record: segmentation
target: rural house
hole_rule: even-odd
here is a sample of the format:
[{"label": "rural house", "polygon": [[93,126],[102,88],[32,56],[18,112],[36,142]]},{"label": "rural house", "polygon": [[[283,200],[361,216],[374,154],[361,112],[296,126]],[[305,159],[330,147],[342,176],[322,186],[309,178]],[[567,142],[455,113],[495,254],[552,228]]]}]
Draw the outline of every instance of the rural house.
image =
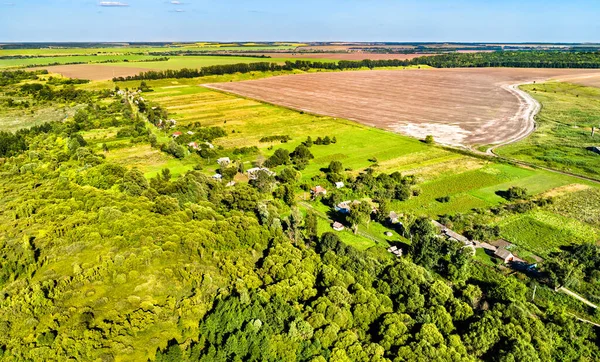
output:
[{"label": "rural house", "polygon": [[399,223],[399,217],[397,213],[393,211],[392,210],[389,214],[389,219],[392,224],[396,224]]},{"label": "rural house", "polygon": [[221,181],[223,176],[222,175],[217,173],[218,174],[213,175],[212,178],[213,179],[220,182]]},{"label": "rural house", "polygon": [[187,131],[187,134],[190,135],[194,135],[194,132],[192,131]]},{"label": "rural house", "polygon": [[444,233],[447,229],[448,228],[444,225],[435,220],[432,220],[433,225],[440,231],[438,232]]},{"label": "rural house", "polygon": [[208,142],[205,142],[205,145],[208,146],[209,149],[214,149],[214,145]]},{"label": "rural house", "polygon": [[218,158],[217,163],[218,163],[220,167],[225,168],[223,167],[228,167],[231,163],[231,161],[229,157]]},{"label": "rural house", "polygon": [[344,201],[335,206],[335,210],[344,214],[348,214],[350,211],[350,201]]},{"label": "rural house", "polygon": [[402,257],[403,255],[403,250],[395,246],[391,246],[391,247],[387,249],[387,251],[397,256],[398,257]]},{"label": "rural house", "polygon": [[332,226],[335,231],[343,231],[345,228],[342,224],[338,222],[334,222]]},{"label": "rural house", "polygon": [[261,167],[263,168],[255,167],[257,168],[252,168],[247,170],[247,175],[250,181],[251,180],[256,180],[260,171],[266,172],[269,176],[274,176],[277,174],[276,173],[271,171],[267,168]]},{"label": "rural house", "polygon": [[195,142],[191,142],[187,145],[190,147],[194,149],[198,149],[198,144]]},{"label": "rural house", "polygon": [[464,236],[457,233],[451,230],[446,228],[443,233],[444,233],[449,240],[451,240],[461,242],[466,245],[470,245],[470,240]]},{"label": "rural house", "polygon": [[345,186],[344,182],[336,182],[335,185],[337,189],[345,188],[343,187]]},{"label": "rural house", "polygon": [[316,197],[320,195],[325,195],[327,194],[327,190],[321,186],[317,186],[311,189],[311,194],[314,196],[312,197]]},{"label": "rural house", "polygon": [[509,251],[503,248],[498,248],[494,254],[494,256],[500,259],[506,264],[514,260],[514,255]]},{"label": "rural house", "polygon": [[182,135],[182,132],[176,131],[178,132],[174,132],[172,135],[173,138],[177,138]]}]

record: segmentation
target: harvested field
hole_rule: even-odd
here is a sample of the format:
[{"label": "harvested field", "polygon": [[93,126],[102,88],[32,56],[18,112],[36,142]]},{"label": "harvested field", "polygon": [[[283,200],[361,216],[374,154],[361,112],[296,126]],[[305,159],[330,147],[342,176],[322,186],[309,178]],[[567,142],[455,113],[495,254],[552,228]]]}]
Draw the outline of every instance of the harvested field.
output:
[{"label": "harvested field", "polygon": [[600,87],[600,74],[586,74],[582,75],[572,75],[562,76],[555,79],[559,81],[571,83],[585,86],[594,87]]},{"label": "harvested field", "polygon": [[64,65],[33,68],[31,69],[46,69],[52,73],[58,73],[65,77],[82,79],[97,80],[110,80],[114,77],[122,77],[135,75],[153,69],[146,68],[130,67],[126,67],[102,64],[78,64],[76,65]]},{"label": "harvested field", "polygon": [[209,87],[308,112],[349,119],[368,125],[387,129],[418,138],[432,134],[439,143],[454,145],[477,145],[498,144],[522,138],[533,130],[533,118],[537,105],[526,93],[519,90],[515,85],[535,81],[540,81],[555,77],[591,74],[600,74],[598,70],[552,69],[479,68],[475,69],[441,69],[398,71],[369,71],[303,74],[277,77],[245,82],[213,84]]}]

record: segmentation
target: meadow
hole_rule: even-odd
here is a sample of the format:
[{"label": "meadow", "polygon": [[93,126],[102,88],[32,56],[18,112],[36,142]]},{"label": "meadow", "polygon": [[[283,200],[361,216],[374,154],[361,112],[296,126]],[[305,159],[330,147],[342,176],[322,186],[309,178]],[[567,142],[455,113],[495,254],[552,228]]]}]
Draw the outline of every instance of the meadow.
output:
[{"label": "meadow", "polygon": [[589,147],[600,146],[600,133],[592,137],[592,127],[600,128],[600,88],[588,87],[575,84],[560,82],[549,82],[549,83],[525,85],[521,88],[528,92],[542,104],[542,111],[536,116],[537,129],[531,136],[519,142],[499,148],[495,152],[502,156],[525,161],[534,164],[548,167],[586,176],[600,180],[600,155],[589,150]]}]

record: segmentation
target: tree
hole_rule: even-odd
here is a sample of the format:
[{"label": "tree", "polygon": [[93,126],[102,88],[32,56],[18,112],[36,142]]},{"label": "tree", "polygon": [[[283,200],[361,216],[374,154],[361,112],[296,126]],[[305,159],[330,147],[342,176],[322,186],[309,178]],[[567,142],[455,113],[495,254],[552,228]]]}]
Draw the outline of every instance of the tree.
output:
[{"label": "tree", "polygon": [[553,286],[556,288],[563,286],[567,288],[583,278],[583,271],[577,260],[560,256],[546,260],[544,263],[544,268],[548,273],[549,278]]},{"label": "tree", "polygon": [[351,224],[355,234],[358,232],[358,225],[363,222],[368,223],[370,220],[371,209],[369,205],[364,202],[352,204],[350,208],[350,212],[347,217],[350,224]]},{"label": "tree", "polygon": [[527,190],[524,188],[516,186],[513,186],[508,189],[505,193],[505,198],[510,201],[521,200],[526,199],[527,197]]},{"label": "tree", "polygon": [[341,162],[337,160],[332,160],[334,161],[331,161],[328,167],[328,171],[331,173],[339,174],[340,173],[344,171],[344,170],[343,166]]},{"label": "tree", "polygon": [[308,211],[304,221],[305,225],[304,224],[305,232],[306,236],[309,241],[313,241],[317,238],[318,234],[318,218],[317,216],[314,212]]},{"label": "tree", "polygon": [[165,168],[161,170],[162,179],[165,181],[170,181],[172,176],[171,172],[169,168]]},{"label": "tree", "polygon": [[308,148],[308,147],[303,144],[299,144],[301,145],[297,146],[290,156],[291,156],[291,158],[294,162],[301,161],[306,161],[314,158],[314,157]]},{"label": "tree", "polygon": [[133,196],[140,196],[149,186],[147,179],[144,176],[137,168],[134,168],[127,172],[126,172],[123,178],[122,189],[126,194]]},{"label": "tree", "polygon": [[265,163],[267,167],[276,167],[280,165],[286,165],[290,163],[290,155],[288,151],[284,149],[277,149],[273,155],[267,159],[266,163]]},{"label": "tree", "polygon": [[174,213],[180,210],[179,204],[176,198],[164,195],[161,195],[156,198],[154,206],[151,211],[164,215],[169,215]]},{"label": "tree", "polygon": [[433,135],[427,135],[424,142],[427,144],[431,144],[435,143]]}]

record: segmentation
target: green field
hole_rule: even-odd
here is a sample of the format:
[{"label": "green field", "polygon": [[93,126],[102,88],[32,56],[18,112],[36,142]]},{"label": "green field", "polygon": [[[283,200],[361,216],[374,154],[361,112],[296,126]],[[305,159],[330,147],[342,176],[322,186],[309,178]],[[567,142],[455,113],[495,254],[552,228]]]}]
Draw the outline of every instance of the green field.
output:
[{"label": "green field", "polygon": [[541,103],[542,109],[536,118],[537,129],[531,136],[517,143],[499,148],[496,153],[503,156],[521,160],[540,165],[600,179],[600,155],[586,149],[593,146],[600,146],[600,133],[596,132],[596,137],[591,137],[592,127],[600,128],[600,89],[565,83],[554,82],[550,83],[525,85],[521,88],[529,93]]},{"label": "green field", "polygon": [[[42,66],[52,64],[90,63],[98,63],[110,61],[119,62],[117,63],[107,63],[109,64],[116,65],[129,64],[125,60],[131,62],[132,66],[138,67],[142,67],[140,61],[157,58],[157,56],[137,55],[84,55],[80,56],[67,56],[45,57],[14,59],[0,59],[0,68],[14,68],[32,66]],[[154,63],[161,63],[159,62],[151,62]]]}]

